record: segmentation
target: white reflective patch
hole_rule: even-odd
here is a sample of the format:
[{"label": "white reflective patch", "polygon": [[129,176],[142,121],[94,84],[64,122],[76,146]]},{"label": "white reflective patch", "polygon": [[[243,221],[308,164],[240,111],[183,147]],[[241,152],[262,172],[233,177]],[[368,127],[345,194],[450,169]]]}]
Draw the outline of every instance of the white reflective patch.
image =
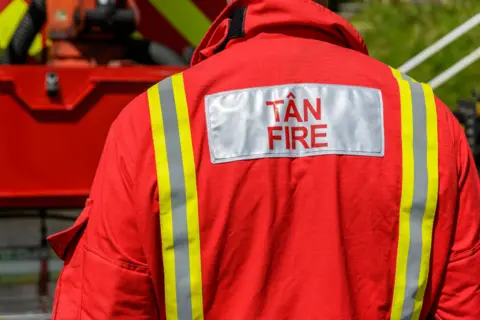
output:
[{"label": "white reflective patch", "polygon": [[335,85],[311,84],[293,84],[287,85],[246,89],[218,93],[205,97],[206,117],[211,159],[214,164],[238,160],[277,157],[299,157],[329,154],[357,155],[382,157],[384,153],[384,132],[383,103],[380,90],[371,88]]}]

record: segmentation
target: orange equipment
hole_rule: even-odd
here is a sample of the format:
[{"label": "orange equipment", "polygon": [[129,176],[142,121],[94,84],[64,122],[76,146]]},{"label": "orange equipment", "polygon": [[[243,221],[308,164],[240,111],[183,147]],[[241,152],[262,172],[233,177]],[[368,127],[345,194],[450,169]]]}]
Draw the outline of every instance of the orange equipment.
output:
[{"label": "orange equipment", "polygon": [[82,64],[91,65],[111,63],[114,58],[121,58],[124,54],[124,40],[136,29],[139,19],[139,14],[133,0],[122,1],[106,0],[99,1],[87,0],[75,2],[68,0],[47,0],[47,10],[46,29],[52,44],[49,51],[49,64],[53,65],[74,64]]},{"label": "orange equipment", "polygon": [[[142,63],[138,58],[142,56],[141,50],[152,49],[149,47],[138,45],[146,41],[131,38],[130,36],[138,27],[140,20],[139,10],[133,0],[80,0],[76,1],[64,0],[33,0],[26,15],[19,25],[3,57],[3,64],[24,64],[27,58],[27,50],[36,35],[43,26],[51,44],[44,62],[50,65],[93,65],[112,64],[116,65]],[[164,46],[160,54],[167,59],[156,57],[157,63],[183,65],[187,64],[186,59]],[[159,55],[154,50],[150,54]],[[155,43],[157,47],[162,45]]]}]

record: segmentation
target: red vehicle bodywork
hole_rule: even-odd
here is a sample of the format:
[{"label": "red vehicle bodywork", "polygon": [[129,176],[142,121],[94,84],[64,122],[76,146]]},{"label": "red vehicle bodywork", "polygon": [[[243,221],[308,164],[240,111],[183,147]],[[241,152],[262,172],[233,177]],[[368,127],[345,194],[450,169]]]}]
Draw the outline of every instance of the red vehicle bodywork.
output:
[{"label": "red vehicle bodywork", "polygon": [[[169,67],[98,67],[70,68],[50,67],[39,65],[5,66],[1,64],[0,69],[0,208],[13,207],[51,208],[56,207],[82,207],[87,197],[108,129],[119,112],[136,96],[157,82],[182,69]],[[144,38],[161,43],[181,54],[183,49],[190,44],[156,9],[148,0],[135,0],[140,16],[138,30]],[[205,1],[195,0],[193,2],[212,22],[225,5],[224,0]],[[49,98],[45,90],[45,78],[47,72],[56,72],[60,80],[60,95],[55,98]],[[0,12],[10,4],[10,0],[0,0]],[[44,29],[42,44],[46,45]],[[35,63],[34,58],[28,61]]]},{"label": "red vehicle bodywork", "polygon": [[[84,68],[55,68],[43,66],[2,66],[0,72],[0,207],[82,207],[88,194],[109,127],[121,110],[136,96],[153,84],[166,77],[181,70],[180,68],[154,67],[132,67],[110,68],[106,67]],[[49,98],[45,89],[45,73],[55,71],[60,79],[60,93],[58,97]]]}]

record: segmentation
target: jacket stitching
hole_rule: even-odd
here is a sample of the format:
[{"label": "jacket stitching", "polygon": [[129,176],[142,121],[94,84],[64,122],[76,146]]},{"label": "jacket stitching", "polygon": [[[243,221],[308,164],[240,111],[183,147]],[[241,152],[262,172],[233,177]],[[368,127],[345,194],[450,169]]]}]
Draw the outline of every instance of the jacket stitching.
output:
[{"label": "jacket stitching", "polygon": [[115,260],[100,254],[86,245],[84,245],[85,250],[95,255],[101,259],[119,267],[128,270],[144,274],[150,274],[149,270],[148,265],[144,265],[123,261]]},{"label": "jacket stitching", "polygon": [[472,248],[467,250],[456,253],[453,253],[450,259],[450,262],[454,262],[459,261],[472,256],[477,253],[480,249],[480,242]]}]

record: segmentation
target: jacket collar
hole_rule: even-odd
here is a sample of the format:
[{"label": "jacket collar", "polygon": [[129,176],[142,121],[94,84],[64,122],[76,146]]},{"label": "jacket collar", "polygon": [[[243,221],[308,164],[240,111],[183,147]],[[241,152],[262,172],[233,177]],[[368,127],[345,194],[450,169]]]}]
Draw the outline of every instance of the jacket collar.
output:
[{"label": "jacket collar", "polygon": [[368,50],[362,38],[353,26],[347,21],[338,15],[311,0],[237,0],[226,7],[214,22],[197,48],[192,58],[192,66],[195,65],[239,41],[243,41],[263,32],[290,33],[294,35],[316,39],[348,48],[367,54]]}]

